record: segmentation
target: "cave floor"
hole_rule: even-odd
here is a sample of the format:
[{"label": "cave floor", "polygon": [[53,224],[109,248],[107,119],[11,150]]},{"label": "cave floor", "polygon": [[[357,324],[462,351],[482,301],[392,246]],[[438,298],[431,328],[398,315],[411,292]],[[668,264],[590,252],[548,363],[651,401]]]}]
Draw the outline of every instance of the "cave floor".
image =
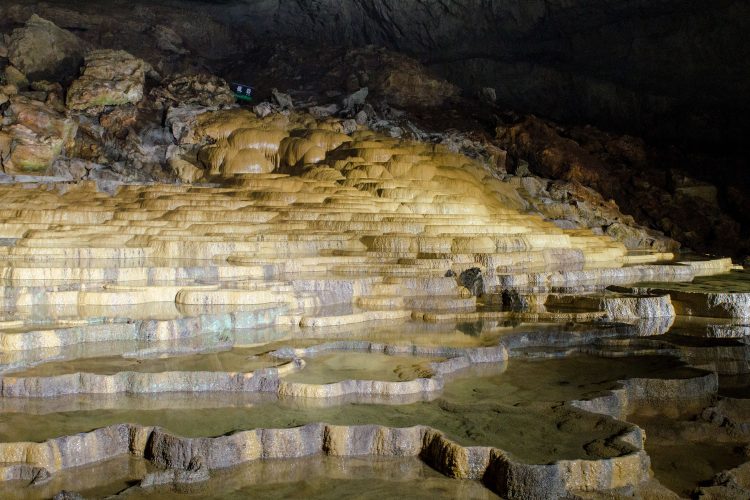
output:
[{"label": "cave floor", "polygon": [[[211,75],[156,79],[144,61],[151,48],[127,25],[128,42],[145,49],[137,56],[105,49],[92,52],[62,105],[62,84],[45,92],[17,86],[3,105],[0,193],[0,496],[4,498],[173,497],[259,497],[600,498],[750,495],[750,352],[750,289],[747,272],[728,258],[680,256],[674,240],[640,225],[596,192],[529,175],[506,175],[506,151],[458,132],[439,137],[419,127],[491,129],[503,120],[470,109],[454,114],[465,102],[447,82],[425,77],[420,85],[440,92],[431,112],[373,106],[340,87],[324,101],[316,100],[346,74],[327,71],[319,87],[274,94],[276,105],[238,106],[226,83]],[[410,75],[418,62],[369,48],[354,55],[397,66],[394,75]],[[411,86],[372,82],[381,99],[427,99],[425,95],[399,95]],[[171,27],[151,34],[169,42]]]},{"label": "cave floor", "polygon": [[[447,188],[409,178],[409,165],[388,163],[398,180],[352,176],[361,186],[402,184],[422,193],[423,200],[394,198],[388,190],[348,188],[344,174],[335,181],[284,175],[236,175],[220,187],[129,185],[110,196],[85,185],[64,189],[34,181],[21,190],[6,185],[0,202],[2,271],[0,453],[4,497],[45,498],[65,489],[96,497],[242,496],[250,492],[271,499],[293,494],[325,498],[366,490],[368,495],[526,498],[556,490],[560,495],[627,494],[691,495],[703,488],[724,488],[728,473],[742,477],[746,442],[745,378],[750,368],[746,346],[745,274],[726,260],[679,261],[670,255],[630,254],[604,237],[563,230],[487,195],[485,204],[454,202],[452,196],[478,183],[443,163],[456,160],[434,154],[430,176],[455,176]],[[21,208],[31,196],[37,201],[34,211]],[[508,263],[524,259],[523,268]]]}]

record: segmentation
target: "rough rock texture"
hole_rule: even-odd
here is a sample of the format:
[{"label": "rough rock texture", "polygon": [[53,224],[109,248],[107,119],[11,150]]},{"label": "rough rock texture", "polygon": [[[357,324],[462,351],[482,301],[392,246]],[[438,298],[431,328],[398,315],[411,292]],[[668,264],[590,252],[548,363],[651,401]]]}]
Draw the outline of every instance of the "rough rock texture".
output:
[{"label": "rough rock texture", "polygon": [[129,424],[114,425],[90,432],[39,443],[12,443],[0,447],[0,453],[10,461],[22,461],[25,467],[41,466],[52,473],[105,460],[127,453],[142,456],[156,466],[167,469],[167,477],[153,477],[158,480],[177,476],[188,481],[200,479],[202,468],[210,470],[229,467],[255,460],[297,458],[322,454],[341,457],[364,455],[405,457],[416,456],[447,476],[459,479],[491,478],[490,487],[507,498],[546,498],[550,493],[563,497],[572,490],[596,490],[638,484],[648,477],[649,460],[643,449],[640,430],[632,426],[611,438],[620,444],[624,451],[620,456],[597,460],[564,460],[542,465],[527,464],[496,448],[482,447],[464,447],[452,441],[439,431],[423,426],[396,428],[375,425],[339,426],[320,423],[288,429],[256,429],[213,438],[181,438],[158,428]]},{"label": "rough rock texture", "polygon": [[748,80],[748,35],[741,21],[750,15],[745,2],[731,1],[710,4],[672,0],[662,2],[609,0],[605,8],[593,9],[584,2],[498,0],[436,2],[420,0],[389,2],[369,0],[285,2],[237,2],[232,12],[239,23],[244,22],[279,35],[356,45],[375,44],[415,54],[439,67],[445,75],[469,88],[494,87],[498,101],[509,107],[539,113],[559,119],[614,124],[654,136],[680,138],[689,137],[712,143],[742,145],[750,105],[740,83]]},{"label": "rough rock texture", "polygon": [[669,294],[678,314],[689,316],[697,316],[721,318],[736,318],[746,320],[750,317],[750,293],[692,290],[641,287],[633,289],[640,292],[663,294]]},{"label": "rough rock texture", "polygon": [[347,75],[340,75],[350,91],[360,87],[370,87],[375,95],[382,98],[388,103],[396,107],[436,107],[441,105],[448,99],[458,93],[458,88],[447,81],[434,75],[415,59],[385,50],[368,47],[349,51],[343,58],[343,64],[331,76],[345,67],[351,72]]},{"label": "rough rock texture", "polygon": [[6,174],[31,173],[44,173],[63,151],[71,146],[77,128],[74,121],[54,111],[41,102],[18,96],[11,98],[7,114],[8,125],[0,126],[0,164]]},{"label": "rough rock texture", "polygon": [[649,229],[636,223],[632,216],[623,214],[613,200],[606,200],[598,192],[586,187],[576,180],[570,181],[553,181],[531,175],[510,177],[509,182],[519,187],[519,191],[535,210],[562,227],[585,227],[607,235],[622,243],[629,249],[668,252],[677,250],[680,246],[678,242],[657,231]]},{"label": "rough rock texture", "polygon": [[251,37],[260,40],[294,37],[350,47],[373,44],[412,54],[470,92],[491,88],[499,105],[563,120],[613,126],[634,133],[682,141],[686,139],[720,147],[743,147],[749,104],[742,82],[748,81],[748,34],[741,21],[749,16],[747,3],[729,0],[711,4],[670,0],[660,2],[609,0],[603,9],[592,9],[584,2],[498,0],[458,2],[355,0],[321,0],[298,2],[236,0],[230,4],[204,5],[201,17],[171,6],[115,5],[105,13],[93,5],[74,8],[30,2],[3,5],[0,16],[22,24],[34,11],[62,26],[76,28],[82,38],[108,48],[123,48],[147,60],[159,71],[185,70],[203,61],[245,54]]},{"label": "rough rock texture", "polygon": [[86,57],[86,63],[81,76],[71,84],[67,95],[66,104],[69,110],[76,111],[99,110],[105,106],[113,106],[138,103],[143,97],[143,93],[147,66],[145,62],[124,51],[104,50],[97,50],[89,53]]},{"label": "rough rock texture", "polygon": [[[178,10],[141,4],[135,10],[114,4],[105,16],[87,6],[51,6],[32,2],[2,6],[5,21],[22,24],[36,10],[95,46],[125,48],[169,75],[176,69],[205,74],[206,68],[229,79],[254,83],[262,97],[273,87],[290,96],[295,106],[310,109],[321,118],[335,113],[352,119],[346,130],[366,124],[391,136],[436,140],[422,130],[415,116],[442,132],[474,117],[474,129],[490,129],[502,122],[503,132],[520,124],[504,108],[537,109],[524,98],[503,98],[506,90],[555,101],[540,111],[548,116],[561,116],[558,104],[574,106],[580,113],[569,120],[598,122],[588,111],[597,107],[628,118],[638,114],[606,107],[605,101],[569,99],[569,94],[581,93],[575,85],[541,89],[522,82],[464,86],[464,97],[480,94],[483,110],[471,109],[457,95],[457,88],[425,67],[454,67],[442,75],[455,82],[471,77],[465,65],[494,71],[487,58],[502,59],[512,73],[524,72],[532,46],[544,53],[553,49],[539,46],[538,33],[549,35],[550,46],[561,33],[569,35],[574,17],[582,28],[572,39],[577,47],[583,38],[604,36],[588,30],[594,17],[607,21],[609,14],[591,13],[579,17],[578,7],[535,2],[513,7],[507,0],[464,4],[446,3],[437,14],[435,5],[417,1],[399,4],[354,0],[338,5],[326,1],[285,4],[236,2],[229,6],[196,5],[205,19],[201,26]],[[676,248],[669,238],[695,250],[739,255],[750,249],[744,224],[749,204],[744,187],[732,181],[730,171],[740,164],[715,158],[706,169],[699,157],[689,162],[651,157],[651,147],[635,137],[603,134],[590,127],[562,127],[539,121],[550,129],[531,125],[535,144],[548,139],[556,146],[545,161],[532,161],[501,134],[492,156],[499,161],[498,168],[516,172],[518,159],[531,163],[531,172],[553,180],[575,180],[613,200],[633,221],[609,211],[588,210],[585,199],[575,201],[578,212],[565,207],[566,199],[534,207],[554,220],[569,211],[574,225],[602,231],[632,248],[662,250]],[[177,100],[204,106],[231,106],[232,98],[219,81],[207,76],[173,76],[152,96],[156,106],[173,106]],[[167,171],[188,182],[199,180],[201,173],[184,167],[192,153],[169,157],[160,145],[158,154],[145,153],[147,171]],[[531,66],[555,66],[550,74],[576,73],[581,81],[589,82],[593,71],[611,57],[582,61],[582,53],[570,54],[571,67],[556,60],[540,60],[536,51]],[[126,147],[123,155],[111,154],[122,145],[101,144],[101,139],[82,159],[104,164],[130,159],[132,152]],[[614,5],[620,15],[616,21],[632,28],[639,22],[652,23],[650,16],[670,12],[671,4],[643,7],[644,20],[632,20],[634,6]],[[653,117],[639,117],[640,122],[679,123],[685,131],[718,110],[702,110],[697,120],[655,120],[666,108],[652,107]],[[677,37],[696,30],[711,40],[704,45],[713,48],[729,33],[713,38],[698,25],[670,26]],[[278,43],[272,34],[294,35],[320,39],[332,45]],[[478,9],[484,9],[480,20],[458,41],[461,29]],[[369,41],[412,53],[414,58],[375,46],[354,47]],[[648,87],[653,66],[638,68],[644,75],[637,88]],[[717,171],[716,187],[706,184],[706,171]],[[366,88],[369,94],[353,103],[347,98]],[[338,26],[344,19],[362,27],[360,31]],[[557,43],[555,55],[569,54],[570,47]],[[625,35],[619,32],[606,41],[618,46]],[[230,28],[248,21],[253,21],[253,30]],[[711,7],[713,13],[722,17],[730,7]],[[701,63],[714,67],[706,47]],[[618,72],[605,71],[607,78],[630,78]],[[639,225],[665,232],[667,239],[643,229]],[[664,88],[668,101],[679,84]],[[640,127],[638,135],[651,133],[656,127]],[[493,53],[476,53],[475,42]],[[709,146],[705,133],[695,145]],[[692,6],[680,14],[693,20]],[[507,163],[499,146],[511,150]],[[561,144],[555,134],[578,145]],[[318,15],[336,8],[337,16]],[[485,19],[495,19],[492,34]],[[629,44],[622,52],[642,50]],[[612,127],[612,120],[603,118],[600,122]],[[690,114],[700,108],[691,102]],[[405,23],[415,25],[404,32]]]},{"label": "rough rock texture", "polygon": [[29,86],[29,82],[27,77],[20,71],[15,67],[9,64],[4,70],[3,75],[4,83],[7,85],[11,85],[18,89],[24,89]]},{"label": "rough rock texture", "polygon": [[[567,186],[585,185],[599,192],[605,198],[616,201],[608,203],[613,208],[617,206],[640,223],[663,231],[666,235],[688,247],[698,251],[734,254],[750,245],[742,231],[741,225],[716,202],[716,187],[693,180],[678,170],[661,171],[658,158],[650,159],[643,142],[633,137],[608,134],[589,127],[564,128],[529,115],[514,125],[497,127],[498,145],[507,149],[516,162],[516,170],[523,161],[533,173],[546,177],[568,181]],[[656,248],[670,248],[668,241],[654,233],[639,232],[621,223],[633,223],[630,218],[613,219],[609,216],[605,231],[618,239]],[[590,199],[597,198],[595,192],[585,196]],[[576,189],[578,194],[585,189]]]},{"label": "rough rock texture", "polygon": [[18,28],[12,32],[8,46],[8,57],[11,63],[33,80],[48,79],[60,79],[75,75],[83,59],[85,44],[75,35],[69,31],[60,28],[52,22],[33,14],[28,20],[23,28]]},{"label": "rough rock texture", "polygon": [[95,47],[125,50],[147,61],[159,72],[170,74],[181,72],[205,71],[207,61],[219,59],[244,52],[247,45],[242,39],[245,30],[238,30],[216,20],[213,10],[224,14],[227,10],[225,5],[217,6],[195,3],[196,8],[186,9],[184,4],[159,4],[136,2],[109,2],[104,10],[99,3],[50,3],[25,1],[19,2],[4,2],[0,7],[0,20],[17,24],[22,24],[35,13],[77,34],[79,38]]},{"label": "rough rock texture", "polygon": [[156,104],[165,108],[173,106],[201,106],[216,109],[233,105],[236,99],[224,80],[215,76],[206,74],[192,74],[190,75],[177,75],[165,81],[151,92],[151,97]]},{"label": "rough rock texture", "polygon": [[710,485],[702,486],[697,492],[700,498],[708,500],[717,500],[729,498],[745,500],[750,499],[750,462],[747,462],[733,469],[719,473],[712,479]]}]

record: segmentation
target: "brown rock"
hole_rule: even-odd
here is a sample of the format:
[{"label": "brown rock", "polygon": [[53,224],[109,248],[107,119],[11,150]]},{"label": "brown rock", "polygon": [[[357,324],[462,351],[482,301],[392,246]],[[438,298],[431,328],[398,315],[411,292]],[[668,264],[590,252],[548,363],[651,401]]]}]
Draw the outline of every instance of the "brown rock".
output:
[{"label": "brown rock", "polygon": [[0,93],[10,96],[17,95],[19,91],[17,86],[12,84],[5,84],[7,85],[0,86]]},{"label": "brown rock", "polygon": [[[498,129],[498,138],[499,144],[515,156],[527,160],[533,172],[544,177],[574,181],[596,188],[603,184],[602,179],[607,177],[607,169],[604,163],[579,145],[576,141],[563,137],[552,127],[543,121],[533,116],[529,116],[521,122],[511,127]],[[601,192],[610,197],[608,189]]]},{"label": "brown rock", "polygon": [[363,87],[368,87],[374,95],[385,100],[388,104],[399,107],[416,107],[427,108],[440,106],[448,99],[458,93],[458,87],[434,75],[423,65],[416,60],[404,55],[385,50],[368,47],[352,50],[345,55],[343,64],[333,69],[329,76],[340,75],[339,81],[345,81],[345,87],[349,93]]},{"label": "brown rock", "polygon": [[117,135],[122,131],[127,130],[128,127],[135,125],[137,118],[137,110],[135,106],[131,105],[126,105],[115,108],[111,111],[100,115],[99,120],[100,124],[112,134]]},{"label": "brown rock", "polygon": [[12,98],[8,114],[11,124],[2,129],[4,133],[11,138],[7,161],[2,162],[5,173],[43,173],[65,149],[71,146],[77,129],[75,122],[50,108],[43,103],[19,96]]},{"label": "brown rock", "polygon": [[75,111],[91,111],[97,114],[105,106],[113,106],[138,103],[143,97],[143,91],[147,69],[147,65],[143,60],[139,59],[124,51],[106,50],[97,50],[91,52],[86,58],[86,64],[82,76],[71,84],[66,101],[68,109]]},{"label": "brown rock", "polygon": [[11,135],[7,132],[4,131],[0,131],[0,165],[3,165],[9,157],[11,149],[12,139]]},{"label": "brown rock", "polygon": [[24,88],[29,86],[29,82],[26,76],[20,71],[15,67],[11,65],[6,67],[4,71],[4,80],[7,85],[12,85],[18,88]]},{"label": "brown rock", "polygon": [[29,19],[24,27],[13,31],[8,46],[8,56],[12,64],[31,79],[61,79],[76,74],[83,58],[84,46],[83,42],[71,32],[61,29],[53,23],[34,14]]},{"label": "brown rock", "polygon": [[198,74],[196,75],[179,75],[167,81],[161,86],[154,89],[151,93],[152,98],[160,107],[183,106],[190,106],[195,105],[216,108],[231,107],[236,100],[234,95],[229,88],[225,80],[215,76],[206,74]]},{"label": "brown rock", "polygon": [[406,56],[387,53],[382,58],[384,70],[376,72],[372,86],[374,91],[386,97],[389,103],[402,107],[436,107],[441,105],[449,98],[457,94],[458,88],[445,80],[435,77],[419,62]]}]

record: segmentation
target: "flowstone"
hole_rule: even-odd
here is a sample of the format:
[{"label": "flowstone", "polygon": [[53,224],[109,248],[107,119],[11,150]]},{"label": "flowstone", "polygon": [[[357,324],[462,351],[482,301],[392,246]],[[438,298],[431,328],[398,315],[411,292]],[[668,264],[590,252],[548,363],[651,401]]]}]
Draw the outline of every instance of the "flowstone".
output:
[{"label": "flowstone", "polygon": [[[479,497],[542,498],[666,491],[650,477],[654,467],[643,429],[628,421],[632,415],[657,415],[677,421],[690,412],[731,420],[733,436],[744,435],[745,418],[722,393],[722,379],[750,374],[741,326],[730,324],[732,347],[711,343],[725,320],[707,318],[698,343],[686,341],[682,287],[739,275],[729,260],[675,262],[669,253],[630,254],[621,243],[583,229],[565,229],[525,210],[526,204],[512,185],[498,181],[481,163],[437,145],[391,138],[361,127],[347,130],[340,120],[290,112],[257,115],[245,109],[208,109],[196,105],[167,112],[184,181],[202,179],[204,183],[120,185],[110,196],[89,183],[30,182],[0,185],[0,488],[19,496],[48,496],[62,490],[98,495],[159,496],[167,492],[203,495],[231,468],[263,469],[274,458],[282,469],[325,455],[324,461],[384,460],[400,472],[428,465],[450,484],[445,490]],[[116,90],[115,106],[129,101],[129,90],[86,72],[116,58],[137,66],[126,88],[142,86],[143,68],[130,56],[94,53],[80,82],[83,94],[69,94],[68,106],[79,110]],[[352,481],[371,472],[336,478],[335,491],[348,491]],[[222,82],[183,79],[171,91]],[[219,487],[242,492],[254,483],[248,479]],[[731,311],[742,309],[744,296],[733,297]],[[77,470],[91,470],[90,481],[74,477]],[[481,481],[464,487],[446,478]],[[403,488],[383,481],[384,492]],[[691,309],[710,316],[715,308]]]}]

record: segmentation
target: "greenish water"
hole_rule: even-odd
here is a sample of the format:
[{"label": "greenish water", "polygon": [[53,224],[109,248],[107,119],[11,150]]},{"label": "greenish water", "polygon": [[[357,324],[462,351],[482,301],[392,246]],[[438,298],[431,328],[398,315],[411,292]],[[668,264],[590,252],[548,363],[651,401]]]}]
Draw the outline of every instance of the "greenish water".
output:
[{"label": "greenish water", "polygon": [[676,290],[690,292],[690,291],[710,293],[750,293],[750,270],[735,270],[730,272],[712,276],[696,277],[692,282],[654,282],[640,283],[632,286],[657,289]]},{"label": "greenish water", "polygon": [[49,483],[28,487],[24,484],[7,484],[0,488],[3,498],[23,500],[51,497],[63,489],[80,492],[85,498],[99,498],[116,494],[129,499],[169,499],[173,498],[230,499],[258,498],[265,499],[307,498],[322,499],[357,498],[376,500],[401,496],[427,500],[437,498],[462,498],[479,500],[499,498],[477,481],[451,479],[432,469],[416,458],[353,457],[347,458],[316,456],[302,459],[257,461],[226,469],[212,471],[209,481],[194,484],[168,485],[144,489],[137,486],[144,474],[155,470],[143,459],[122,457],[94,466],[77,468],[61,473]]},{"label": "greenish water", "polygon": [[350,352],[342,351],[322,354],[305,358],[307,364],[303,369],[284,376],[284,381],[312,384],[327,384],[347,380],[405,381],[423,377],[429,377],[433,374],[430,364],[444,358],[431,358],[419,356],[391,356],[383,354],[358,352]]},{"label": "greenish water", "polygon": [[[467,371],[447,383],[444,393],[432,401],[421,401],[404,404],[367,404],[343,401],[335,406],[316,406],[308,401],[269,398],[238,404],[234,394],[208,396],[204,404],[194,395],[168,395],[175,403],[148,406],[141,403],[142,399],[125,396],[110,397],[106,408],[100,408],[96,398],[69,398],[65,400],[45,400],[15,408],[12,399],[0,401],[7,411],[0,416],[0,440],[5,441],[38,441],[122,422],[158,425],[183,436],[215,436],[235,431],[257,428],[288,428],[315,422],[323,422],[340,425],[377,424],[395,427],[406,427],[422,424],[439,429],[461,444],[500,447],[526,462],[547,463],[555,460],[619,455],[628,450],[615,446],[596,447],[597,453],[590,452],[592,442],[604,442],[624,429],[625,425],[603,416],[594,415],[561,405],[562,401],[590,396],[615,386],[617,379],[629,376],[687,376],[684,370],[673,358],[647,357],[620,359],[603,359],[591,356],[578,356],[566,359],[530,361],[515,358],[506,366],[490,365]],[[177,402],[181,397],[188,398],[184,404]]]},{"label": "greenish water", "polygon": [[29,369],[13,373],[14,377],[42,377],[81,372],[88,372],[108,375],[128,371],[151,373],[174,371],[250,372],[257,369],[276,366],[284,361],[255,356],[260,349],[256,348],[237,348],[228,351],[180,356],[145,358],[134,358],[118,356],[108,356],[89,358],[84,358],[55,362],[48,362]]}]

